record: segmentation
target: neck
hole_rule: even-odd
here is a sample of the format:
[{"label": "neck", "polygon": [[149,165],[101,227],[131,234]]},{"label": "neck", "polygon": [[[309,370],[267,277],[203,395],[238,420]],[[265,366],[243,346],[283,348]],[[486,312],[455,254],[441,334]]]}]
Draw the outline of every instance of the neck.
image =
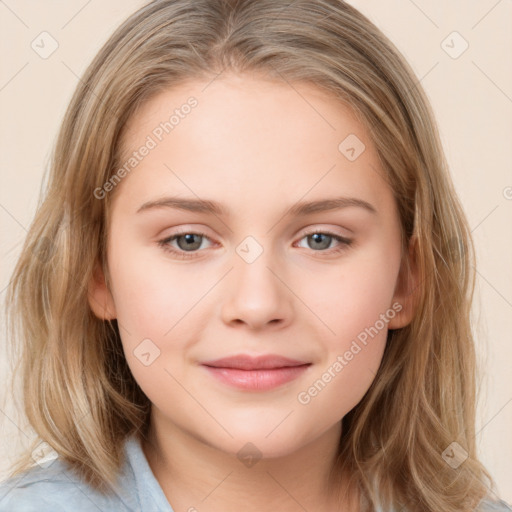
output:
[{"label": "neck", "polygon": [[358,509],[343,502],[337,497],[340,488],[332,489],[328,487],[329,477],[334,465],[341,432],[341,422],[312,442],[287,455],[273,458],[260,458],[253,456],[250,447],[245,448],[246,457],[224,452],[174,425],[159,420],[153,408],[148,438],[142,441],[142,446],[149,464],[166,497],[174,510],[216,512],[226,512],[243,510],[247,512],[260,512],[264,510],[278,510],[282,512],[295,512],[308,510],[331,512],[335,510],[351,511]]}]

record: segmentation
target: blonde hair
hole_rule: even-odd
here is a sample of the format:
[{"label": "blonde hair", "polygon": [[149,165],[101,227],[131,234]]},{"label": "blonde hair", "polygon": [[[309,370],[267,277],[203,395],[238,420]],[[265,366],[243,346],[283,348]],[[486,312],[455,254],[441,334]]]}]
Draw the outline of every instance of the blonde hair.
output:
[{"label": "blonde hair", "polygon": [[[44,199],[30,228],[12,279],[7,301],[13,344],[20,349],[25,414],[39,437],[56,450],[89,484],[106,493],[114,482],[122,460],[123,441],[131,434],[145,435],[149,421],[150,403],[135,381],[125,361],[117,323],[99,320],[88,306],[88,290],[96,261],[102,265],[107,281],[106,238],[112,193],[99,200],[93,192],[105,184],[121,165],[123,127],[140,106],[159,92],[193,79],[210,80],[224,71],[255,73],[268,80],[310,83],[350,106],[368,128],[398,205],[403,238],[403,255],[412,244],[419,276],[415,317],[408,326],[390,332],[379,373],[361,402],[343,418],[343,431],[333,481],[346,472],[367,510],[402,506],[411,512],[472,510],[487,491],[485,480],[493,482],[475,455],[475,357],[470,315],[474,284],[474,250],[468,225],[452,184],[431,107],[415,75],[394,45],[362,14],[342,0],[237,0],[156,0],[136,11],[116,30],[88,67],[67,109],[52,157]],[[442,452],[455,441],[470,455],[456,471],[443,460]],[[15,467],[15,474],[27,468],[28,455]]]}]

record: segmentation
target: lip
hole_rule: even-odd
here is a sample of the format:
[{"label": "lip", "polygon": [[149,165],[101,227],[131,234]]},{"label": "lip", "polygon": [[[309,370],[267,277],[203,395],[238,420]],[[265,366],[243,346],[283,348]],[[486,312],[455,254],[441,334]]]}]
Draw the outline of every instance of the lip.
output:
[{"label": "lip", "polygon": [[292,367],[310,364],[306,361],[302,361],[288,358],[283,356],[272,354],[256,356],[252,356],[245,354],[239,354],[227,357],[210,361],[203,362],[202,364],[207,366],[221,368],[226,368],[246,370],[257,370],[274,369],[286,367]]},{"label": "lip", "polygon": [[255,357],[243,354],[232,356],[202,363],[208,372],[223,383],[241,389],[257,391],[261,391],[273,389],[298,378],[312,363],[288,358],[277,355],[265,355]]}]

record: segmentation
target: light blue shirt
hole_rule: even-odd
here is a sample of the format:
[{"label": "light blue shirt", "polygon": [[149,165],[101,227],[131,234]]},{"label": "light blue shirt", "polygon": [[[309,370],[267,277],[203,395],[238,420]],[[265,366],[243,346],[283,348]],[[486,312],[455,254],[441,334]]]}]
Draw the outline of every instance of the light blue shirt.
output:
[{"label": "light blue shirt", "polygon": [[[168,512],[174,512],[152,472],[138,439],[132,436],[125,443],[126,459],[120,474],[120,485],[116,493],[110,496],[105,496],[95,491],[72,473],[67,465],[59,458],[42,463],[22,474],[0,484],[0,512]],[[512,512],[512,508],[504,502],[493,502],[485,500],[481,503],[478,512]]]}]

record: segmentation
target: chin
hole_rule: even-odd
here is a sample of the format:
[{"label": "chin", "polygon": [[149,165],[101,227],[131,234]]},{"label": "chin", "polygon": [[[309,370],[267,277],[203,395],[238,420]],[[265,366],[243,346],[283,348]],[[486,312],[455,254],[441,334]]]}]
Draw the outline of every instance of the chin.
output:
[{"label": "chin", "polygon": [[225,427],[233,437],[223,436],[214,440],[210,437],[202,440],[207,444],[213,448],[224,452],[239,459],[243,462],[252,458],[257,459],[272,459],[289,456],[311,441],[304,439],[302,443],[300,437],[286,429],[280,428],[283,426],[277,426],[274,432],[267,424],[262,428],[230,428],[227,424]]}]

